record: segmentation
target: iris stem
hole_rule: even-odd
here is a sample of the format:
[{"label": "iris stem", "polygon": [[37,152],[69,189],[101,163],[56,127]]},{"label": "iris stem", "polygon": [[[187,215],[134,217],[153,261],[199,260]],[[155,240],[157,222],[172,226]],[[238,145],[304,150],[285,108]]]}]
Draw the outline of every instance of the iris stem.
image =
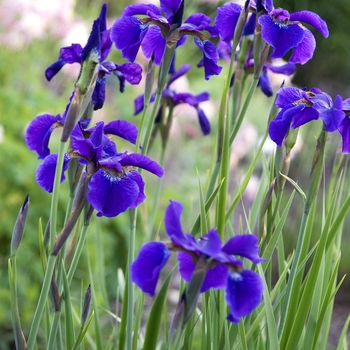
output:
[{"label": "iris stem", "polygon": [[[133,319],[134,319],[133,311],[134,307],[134,296],[133,285],[132,285],[130,273],[128,273],[128,282],[129,286],[128,290],[127,313],[126,341],[126,349],[131,350],[132,348]],[[137,208],[135,209],[129,209],[130,223],[130,230],[129,243],[128,254],[127,269],[129,269],[131,264],[134,259],[135,247],[136,221],[137,215]]]}]

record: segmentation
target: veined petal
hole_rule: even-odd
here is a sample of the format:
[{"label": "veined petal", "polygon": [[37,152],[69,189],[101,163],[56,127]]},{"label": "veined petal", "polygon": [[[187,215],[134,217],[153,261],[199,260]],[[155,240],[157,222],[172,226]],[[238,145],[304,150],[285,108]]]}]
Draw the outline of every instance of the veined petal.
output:
[{"label": "veined petal", "polygon": [[342,109],[343,107],[342,99],[340,95],[337,95],[335,100],[333,104],[332,98],[328,94],[324,93],[319,93],[321,94],[317,94],[316,98],[311,98],[314,103],[313,109],[314,108],[319,112],[319,117],[323,120],[325,127],[326,132],[332,132],[338,129],[342,121],[346,116]]},{"label": "veined petal", "polygon": [[198,241],[198,252],[199,252],[210,257],[213,257],[220,252],[222,245],[220,237],[218,233],[215,229],[211,229],[208,233],[201,237]]},{"label": "veined petal", "polygon": [[304,11],[295,12],[290,15],[290,20],[293,21],[297,21],[304,22],[312,26],[316,29],[326,38],[329,36],[329,33],[327,25],[325,21],[321,19],[321,17],[315,13],[308,11],[304,10]]},{"label": "veined petal", "polygon": [[280,108],[283,108],[290,104],[303,99],[303,90],[293,87],[289,87],[285,88],[280,88],[277,92],[276,106]]},{"label": "veined petal", "polygon": [[115,21],[111,29],[111,39],[114,43],[117,49],[121,50],[124,58],[125,58],[132,62],[135,60],[138,51],[142,41],[149,27],[149,24],[143,24],[141,20],[135,17],[131,16],[126,16],[119,19]]},{"label": "veined petal", "polygon": [[183,205],[179,202],[170,200],[170,203],[166,210],[165,217],[164,216],[165,228],[167,233],[170,238],[178,236],[183,237],[184,235],[181,224],[181,216],[183,209]]},{"label": "veined petal", "polygon": [[220,39],[228,43],[233,39],[234,33],[237,23],[239,17],[242,10],[242,6],[231,2],[226,2],[223,7],[218,7],[217,12],[217,16],[215,19],[215,24],[219,30]]},{"label": "veined petal", "polygon": [[142,246],[136,259],[132,263],[130,267],[131,281],[141,288],[144,292],[154,296],[156,287],[158,281],[161,270],[169,259],[171,255],[171,253],[167,247],[163,243],[159,242],[149,242]]},{"label": "veined petal", "polygon": [[150,11],[157,15],[161,15],[161,13],[158,7],[152,4],[132,4],[134,5],[130,5],[125,8],[122,14],[123,18],[125,16],[144,15],[148,15],[146,14]]},{"label": "veined petal", "polygon": [[191,24],[193,29],[194,29],[195,27],[196,31],[210,30],[210,24],[211,20],[210,17],[209,17],[202,13],[194,13],[185,20],[184,24]]},{"label": "veined petal", "polygon": [[269,15],[263,15],[259,17],[258,21],[262,28],[262,37],[265,41],[267,43],[273,47],[273,51],[271,55],[272,58],[280,58],[284,56],[289,50],[297,46],[303,39],[304,35],[304,31],[297,23],[285,24],[281,22],[274,21]]},{"label": "veined petal", "polygon": [[43,159],[50,154],[50,150],[48,146],[50,137],[53,130],[58,127],[62,127],[60,114],[56,116],[49,114],[44,114],[36,117],[32,120],[28,127],[26,131],[25,137],[26,143],[28,147],[31,151],[35,151],[39,155],[38,159]]},{"label": "veined petal", "polygon": [[116,175],[107,172],[100,168],[92,177],[88,185],[89,189],[87,197],[90,204],[98,211],[97,216],[115,217],[116,216],[130,208],[138,197],[139,193],[139,186],[131,177],[122,174]]},{"label": "veined petal", "polygon": [[136,182],[139,188],[139,192],[138,196],[130,207],[131,208],[135,208],[143,202],[146,198],[145,194],[144,193],[145,184],[142,177],[138,171],[132,170],[130,171],[126,171],[126,175],[130,178]]},{"label": "veined petal", "polygon": [[222,247],[222,251],[228,254],[234,255],[238,255],[246,258],[250,260],[256,264],[261,262],[266,261],[266,259],[260,258],[259,254],[258,239],[255,235],[251,234],[241,234],[233,237],[228,240],[226,244]]},{"label": "veined petal", "polygon": [[102,32],[101,33],[101,62],[105,61],[111,50],[112,46],[112,41],[110,37],[110,30],[106,30]]},{"label": "veined petal", "polygon": [[46,69],[45,74],[47,80],[50,81],[60,70],[65,64],[81,63],[82,61],[80,55],[82,51],[82,48],[80,44],[72,44],[72,45],[68,47],[64,47],[60,49],[60,54],[58,59]]},{"label": "veined petal", "polygon": [[[57,164],[58,154],[50,154],[44,159],[43,163],[39,165],[36,171],[36,180],[39,186],[46,191],[50,193],[53,191],[54,181],[56,168]],[[65,179],[65,172],[68,168],[68,165],[71,159],[66,153],[64,159],[62,173],[60,181],[61,184]]]},{"label": "veined petal", "polygon": [[299,112],[294,115],[291,125],[294,129],[309,122],[313,120],[317,120],[319,118],[319,114],[318,111],[311,107],[304,107],[306,108],[300,110]]},{"label": "veined petal", "polygon": [[166,42],[165,38],[162,36],[160,28],[157,26],[151,26],[147,32],[142,42],[142,51],[147,58],[150,59],[154,53],[154,61],[156,65],[160,65],[160,64],[162,60],[165,48]]},{"label": "veined petal", "polygon": [[138,131],[137,127],[133,124],[125,120],[116,120],[109,123],[104,126],[104,131],[106,134],[110,134],[118,136],[134,144],[135,144],[137,139]]},{"label": "veined petal", "polygon": [[239,273],[237,272],[229,272],[228,274],[226,288],[226,301],[230,308],[230,313],[227,318],[230,322],[238,323],[241,317],[246,316],[254,310],[261,302],[264,288],[262,278],[256,273],[249,270],[245,270]]},{"label": "veined petal", "polygon": [[294,49],[292,56],[290,58],[289,62],[291,63],[298,64],[296,63],[304,64],[309,61],[312,57],[315,49],[316,47],[316,42],[313,34],[309,30],[305,28],[304,30],[304,34],[303,39]]},{"label": "veined petal", "polygon": [[171,17],[175,15],[179,8],[182,0],[161,0],[160,2],[160,6],[161,10],[167,17]]},{"label": "veined petal", "polygon": [[139,84],[142,78],[142,69],[140,65],[135,63],[125,63],[120,65],[116,65],[116,69],[115,70],[119,71],[130,84],[134,85]]},{"label": "veined petal", "polygon": [[269,128],[269,133],[270,137],[278,146],[282,146],[283,141],[289,130],[292,120],[296,113],[298,113],[304,109],[305,107],[302,103],[294,107],[282,109],[278,114],[275,119],[270,123]]},{"label": "veined petal", "polygon": [[133,153],[131,154],[127,154],[122,156],[124,157],[120,160],[120,164],[124,166],[134,166],[139,167],[148,171],[159,177],[162,177],[164,173],[162,168],[157,163],[146,156],[143,155],[138,153]]}]

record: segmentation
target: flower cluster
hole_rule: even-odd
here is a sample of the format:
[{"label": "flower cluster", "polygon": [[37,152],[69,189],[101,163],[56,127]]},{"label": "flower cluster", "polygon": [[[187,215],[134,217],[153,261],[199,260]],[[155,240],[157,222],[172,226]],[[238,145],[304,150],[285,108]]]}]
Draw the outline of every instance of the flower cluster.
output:
[{"label": "flower cluster", "polygon": [[205,257],[209,264],[200,292],[205,292],[211,288],[220,289],[225,288],[226,296],[226,301],[230,308],[228,320],[232,322],[239,322],[240,318],[246,316],[258,306],[261,301],[263,290],[263,283],[259,275],[255,272],[244,268],[241,260],[237,259],[235,255],[247,258],[256,264],[266,260],[259,257],[257,239],[254,235],[246,234],[234,236],[223,245],[216,230],[212,229],[199,240],[189,234],[185,234],[182,229],[180,219],[183,208],[180,202],[170,201],[165,216],[165,229],[172,242],[167,244],[158,242],[146,243],[141,249],[137,258],[131,265],[131,279],[136,284],[146,293],[154,295],[160,272],[170,257],[172,252],[178,252],[178,257],[180,274],[185,281],[189,282],[194,272],[196,263],[200,257]]},{"label": "flower cluster", "polygon": [[[166,45],[179,47],[184,44],[188,35],[193,36],[195,43],[203,52],[203,58],[202,60],[205,72],[205,79],[209,79],[213,75],[218,75],[221,71],[221,67],[217,65],[219,57],[215,46],[201,33],[206,30],[213,36],[217,36],[217,32],[216,27],[209,25],[211,21],[209,17],[201,13],[196,13],[190,16],[182,24],[182,19],[184,7],[184,0],[160,0],[160,9],[154,5],[150,4],[137,4],[127,6],[123,12],[121,18],[116,21],[112,27],[111,38],[117,48],[121,50],[124,58],[132,62],[135,60],[138,51],[141,46],[144,55],[149,59],[153,56],[156,64],[160,64],[163,58]],[[139,15],[144,17],[142,18],[136,17]]]},{"label": "flower cluster", "polygon": [[138,64],[132,63],[117,64],[106,60],[111,50],[113,44],[110,37],[110,29],[107,29],[106,20],[107,5],[103,4],[99,17],[94,21],[91,34],[87,43],[84,48],[79,44],[73,44],[70,46],[61,48],[59,58],[46,69],[45,76],[50,81],[61,69],[66,64],[78,63],[82,65],[88,58],[89,55],[94,54],[98,68],[97,78],[94,90],[92,95],[92,99],[94,110],[102,109],[105,99],[106,75],[114,74],[118,77],[120,84],[120,92],[124,92],[125,80],[131,84],[139,84],[142,77],[142,69]]},{"label": "flower cluster", "polygon": [[270,123],[269,130],[269,134],[272,140],[280,147],[284,139],[287,134],[290,127],[296,128],[313,120],[322,119],[326,132],[333,132],[339,129],[343,136],[343,140],[350,137],[346,135],[344,126],[346,122],[342,123],[346,116],[343,110],[343,102],[341,96],[337,95],[334,101],[328,94],[317,88],[313,88],[308,91],[302,89],[291,87],[286,88],[280,88],[277,92],[276,106],[281,109],[274,120]]}]

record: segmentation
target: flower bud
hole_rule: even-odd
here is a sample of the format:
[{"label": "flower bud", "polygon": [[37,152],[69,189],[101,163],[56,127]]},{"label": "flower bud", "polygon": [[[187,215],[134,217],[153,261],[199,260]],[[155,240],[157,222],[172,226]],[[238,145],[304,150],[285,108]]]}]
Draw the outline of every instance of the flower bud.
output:
[{"label": "flower bud", "polygon": [[91,285],[89,285],[87,289],[85,294],[83,303],[82,314],[81,318],[82,326],[84,326],[88,318],[90,310],[91,300]]},{"label": "flower bud", "polygon": [[27,214],[29,206],[29,196],[27,195],[23,204],[20,210],[15,223],[12,235],[11,246],[11,256],[17,255],[16,254],[16,253],[22,240],[24,232]]}]

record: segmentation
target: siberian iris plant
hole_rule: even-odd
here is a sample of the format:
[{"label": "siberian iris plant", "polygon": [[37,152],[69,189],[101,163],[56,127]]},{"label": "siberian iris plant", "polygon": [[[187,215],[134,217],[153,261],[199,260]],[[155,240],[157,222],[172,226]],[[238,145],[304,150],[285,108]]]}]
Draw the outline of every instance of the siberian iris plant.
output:
[{"label": "siberian iris plant", "polygon": [[[196,44],[203,52],[203,63],[205,74],[205,79],[209,79],[213,75],[218,75],[221,71],[221,67],[217,65],[219,57],[214,44],[205,37],[202,31],[206,30],[213,36],[217,35],[217,27],[209,25],[211,21],[209,17],[201,13],[195,13],[189,17],[182,23],[184,0],[160,0],[160,9],[154,5],[150,4],[137,4],[127,6],[123,12],[121,17],[113,24],[111,31],[111,39],[115,43],[116,47],[122,51],[123,57],[132,62],[134,61],[140,47],[147,58],[154,56],[154,62],[158,65],[161,63],[164,53],[166,45],[173,45],[180,46],[184,44],[188,35],[193,36]],[[136,17],[139,15],[144,17],[142,18]]]},{"label": "siberian iris plant", "polygon": [[112,73],[118,77],[120,84],[120,92],[124,92],[125,80],[131,84],[137,84],[141,81],[142,75],[142,69],[137,63],[125,63],[119,65],[113,62],[106,60],[111,50],[113,44],[110,38],[110,29],[107,29],[106,20],[107,5],[105,3],[101,9],[100,15],[94,22],[88,42],[84,48],[79,44],[73,44],[70,46],[61,48],[59,58],[46,69],[45,76],[50,81],[61,69],[66,64],[70,64],[77,63],[82,64],[90,53],[94,52],[98,62],[98,71],[96,83],[92,96],[93,105],[95,110],[102,108],[105,100],[106,76]]},{"label": "siberian iris plant", "polygon": [[242,261],[234,256],[240,256],[248,259],[256,264],[264,261],[258,254],[257,238],[253,235],[249,234],[238,235],[231,238],[223,245],[216,230],[212,229],[206,234],[198,239],[189,234],[185,234],[182,229],[180,219],[183,208],[181,203],[171,200],[165,214],[165,229],[171,241],[170,243],[150,242],[143,245],[136,260],[131,265],[131,280],[136,284],[146,293],[154,295],[160,272],[170,257],[172,252],[178,252],[179,269],[182,278],[189,283],[194,272],[196,262],[202,257],[206,258],[209,265],[200,292],[204,292],[212,288],[217,289],[225,289],[226,301],[230,308],[228,320],[232,322],[239,322],[240,318],[246,316],[256,308],[261,301],[263,290],[263,282],[257,273],[242,267]]},{"label": "siberian iris plant", "polygon": [[270,123],[269,130],[269,134],[272,140],[280,147],[291,125],[294,129],[309,122],[320,118],[323,120],[325,131],[330,132],[337,130],[345,117],[345,113],[342,109],[343,105],[341,96],[337,95],[334,101],[328,94],[317,88],[313,88],[308,91],[302,89],[291,87],[286,88],[280,88],[277,92],[276,106],[281,109],[274,120]]},{"label": "siberian iris plant", "polygon": [[328,37],[329,33],[327,25],[318,15],[310,11],[301,11],[290,14],[287,10],[280,8],[271,10],[268,14],[259,16],[258,21],[262,29],[262,37],[266,43],[270,45],[273,49],[270,58],[282,58],[289,50],[293,49],[293,52],[289,60],[290,63],[296,63],[304,64],[312,58],[316,45],[316,41],[314,36],[311,31],[302,25],[301,22],[304,22],[310,25],[316,29],[326,38]]},{"label": "siberian iris plant", "polygon": [[[163,175],[163,170],[158,164],[144,155],[138,154],[119,153],[110,135],[115,135],[135,144],[137,136],[137,127],[126,121],[118,120],[105,124],[99,121],[94,128],[85,129],[84,123],[80,121],[74,129],[71,135],[71,148],[65,156],[61,181],[65,180],[64,172],[68,169],[69,162],[76,157],[80,164],[86,166],[87,176],[89,180],[88,187],[87,199],[94,209],[98,211],[97,216],[115,217],[129,208],[135,208],[146,199],[144,192],[144,182],[140,174],[134,167],[142,168],[160,177]],[[37,170],[37,182],[44,190],[51,192],[53,188],[54,175],[57,161],[57,154],[49,154]]]},{"label": "siberian iris plant", "polygon": [[[182,104],[188,104],[196,109],[200,126],[203,133],[205,135],[209,134],[210,130],[210,125],[209,121],[204,112],[199,106],[200,102],[204,102],[209,100],[209,92],[203,92],[197,95],[194,95],[190,93],[179,93],[172,89],[171,88],[171,84],[185,74],[191,69],[191,65],[187,64],[183,64],[178,70],[171,74],[166,86],[162,91],[162,97],[161,108],[168,107],[172,109],[176,106]],[[134,103],[135,105],[135,115],[139,114],[144,108],[144,94],[136,98]],[[154,121],[159,124],[160,118],[161,113],[158,113],[158,118]],[[153,102],[155,98],[154,93],[151,97],[151,102]]]}]

